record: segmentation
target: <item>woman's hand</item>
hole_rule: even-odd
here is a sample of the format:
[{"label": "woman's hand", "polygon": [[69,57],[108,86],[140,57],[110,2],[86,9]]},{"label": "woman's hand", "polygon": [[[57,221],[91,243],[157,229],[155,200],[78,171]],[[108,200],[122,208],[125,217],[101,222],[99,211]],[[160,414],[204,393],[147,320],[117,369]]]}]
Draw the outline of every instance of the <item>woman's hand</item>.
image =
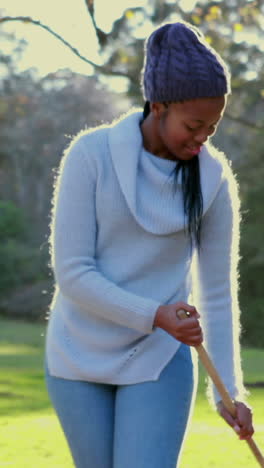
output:
[{"label": "woman's hand", "polygon": [[[203,334],[198,319],[200,316],[195,307],[191,306],[184,302],[178,302],[173,304],[167,305],[162,305],[158,308],[153,325],[163,329],[174,337],[178,340],[190,346],[196,346],[201,344],[203,340]],[[184,319],[180,319],[177,315],[178,310],[183,309],[191,314],[189,317]]]},{"label": "woman's hand", "polygon": [[252,413],[250,408],[246,406],[243,402],[234,401],[236,408],[237,414],[235,418],[232,417],[225,407],[221,399],[217,404],[217,408],[218,412],[229,425],[236,431],[239,436],[240,440],[249,440],[254,433],[254,429],[252,423]]}]

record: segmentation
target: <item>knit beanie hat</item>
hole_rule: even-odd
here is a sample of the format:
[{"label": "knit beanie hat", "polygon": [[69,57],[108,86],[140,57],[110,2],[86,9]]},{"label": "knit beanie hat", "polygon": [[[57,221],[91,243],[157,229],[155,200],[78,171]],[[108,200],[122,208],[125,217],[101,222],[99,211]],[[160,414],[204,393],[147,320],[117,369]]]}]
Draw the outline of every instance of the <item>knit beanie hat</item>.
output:
[{"label": "knit beanie hat", "polygon": [[141,84],[145,100],[152,102],[180,101],[198,98],[211,97],[218,97],[231,92],[230,79],[230,75],[226,64],[215,50],[207,43],[203,34],[194,26],[186,22],[177,22],[175,23],[168,23],[161,26],[154,31],[145,42],[145,58],[141,76]]}]

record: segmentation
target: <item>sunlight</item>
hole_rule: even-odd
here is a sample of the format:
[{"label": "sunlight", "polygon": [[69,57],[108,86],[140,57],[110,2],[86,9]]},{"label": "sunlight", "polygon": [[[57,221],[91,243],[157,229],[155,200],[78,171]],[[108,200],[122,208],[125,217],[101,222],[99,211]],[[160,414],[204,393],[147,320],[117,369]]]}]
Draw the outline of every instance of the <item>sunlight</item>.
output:
[{"label": "sunlight", "polygon": [[234,35],[234,39],[236,43],[241,43],[245,42],[249,45],[257,45],[257,47],[263,51],[264,51],[264,43],[255,31],[248,31],[246,32],[243,30],[239,31],[235,31]]},{"label": "sunlight", "polygon": [[188,12],[192,10],[195,6],[197,2],[197,0],[181,0],[178,2],[180,7],[183,11]]},{"label": "sunlight", "polygon": [[107,32],[111,32],[113,22],[120,17],[127,8],[145,7],[147,0],[116,0],[111,3],[111,7],[106,11],[106,6],[105,0],[95,0],[95,9],[96,19],[98,23],[103,30]]},{"label": "sunlight", "polygon": [[[16,16],[30,16],[34,19],[39,20],[50,27],[78,49],[80,53],[97,64],[103,63],[99,53],[97,40],[91,20],[83,0],[69,0],[66,5],[64,0],[37,2],[33,0],[26,0],[22,3],[18,0],[3,0],[1,6],[5,15]],[[74,72],[89,75],[94,73],[93,67],[81,60],[62,44],[47,32],[34,25],[17,23],[6,23],[2,28],[9,32],[14,31],[18,38],[24,38],[29,43],[18,66],[20,72],[33,67],[40,78],[59,69],[69,68]],[[120,17],[125,9],[145,5],[147,0],[130,1],[116,0],[112,5],[106,16],[105,0],[96,0],[95,4],[96,20],[102,29],[109,33],[112,27],[113,21]],[[113,89],[126,89],[125,83],[118,78]]]},{"label": "sunlight", "polygon": [[[84,0],[69,0],[66,4],[65,0],[47,0],[43,2],[37,2],[33,0],[1,0],[1,13],[12,16],[29,16],[40,21],[49,26],[79,50],[81,54],[97,64],[101,64],[103,60],[99,53],[98,43],[91,20],[86,7]],[[18,70],[23,71],[32,67],[40,78],[57,70],[68,68],[74,72],[86,75],[94,74],[94,68],[76,56],[65,46],[47,32],[34,25],[17,23],[7,23],[2,26],[3,30],[15,33],[18,38],[23,38],[29,43],[18,65]],[[149,0],[115,0],[111,5],[106,14],[105,0],[95,0],[95,17],[98,25],[107,33],[111,31],[114,21],[121,17],[125,9],[136,7],[145,7],[149,6]],[[135,25],[134,37],[143,39],[153,31],[153,24],[148,20],[140,24],[140,18],[136,14],[134,19]],[[263,51],[264,45],[255,34],[242,31],[234,31],[235,42],[241,42],[256,43]],[[125,92],[127,88],[127,81],[123,78],[112,77],[108,84],[112,90],[119,92]],[[191,11],[195,6],[198,0],[179,0],[180,7],[186,12]],[[2,42],[1,46],[8,55],[8,45]],[[172,15],[170,21],[180,20],[178,16]]]}]

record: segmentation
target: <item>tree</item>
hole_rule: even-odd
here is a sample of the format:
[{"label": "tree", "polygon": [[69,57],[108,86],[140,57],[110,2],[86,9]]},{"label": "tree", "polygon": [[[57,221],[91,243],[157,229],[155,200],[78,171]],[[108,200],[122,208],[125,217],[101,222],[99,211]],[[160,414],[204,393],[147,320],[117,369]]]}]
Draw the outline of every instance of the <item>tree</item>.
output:
[{"label": "tree", "polygon": [[53,174],[52,170],[58,161],[63,149],[67,144],[70,135],[77,133],[82,128],[95,125],[104,119],[109,120],[114,116],[116,111],[123,109],[122,101],[116,102],[113,93],[107,92],[96,77],[86,77],[64,70],[47,76],[40,81],[35,81],[30,72],[25,72],[21,74],[10,73],[3,81],[0,97],[0,113],[1,123],[0,132],[1,144],[0,165],[3,171],[4,179],[0,189],[0,197],[11,200],[24,211],[30,224],[37,221],[36,227],[32,232],[32,242],[42,232],[46,222],[45,215],[47,211],[47,188],[51,185]]},{"label": "tree", "polygon": [[[12,21],[31,23],[46,30],[48,34],[52,34],[82,60],[94,66],[95,75],[92,79],[74,75],[66,70],[52,74],[38,83],[29,72],[19,75],[15,71],[15,64],[9,55],[1,58],[7,69],[8,78],[3,82],[0,98],[0,130],[1,144],[0,164],[1,176],[4,181],[1,191],[3,197],[16,203],[39,228],[38,236],[36,228],[32,233],[32,243],[39,246],[41,233],[46,225],[53,178],[54,154],[56,155],[55,167],[67,140],[64,134],[74,133],[83,126],[92,124],[88,110],[100,120],[111,120],[110,114],[116,112],[116,107],[111,105],[111,111],[107,105],[108,101],[114,103],[120,100],[120,96],[111,100],[100,87],[99,75],[120,76],[127,80],[129,103],[143,105],[139,87],[140,75],[143,63],[143,48],[145,37],[142,27],[147,25],[152,28],[164,21],[186,20],[200,28],[208,40],[224,58],[231,69],[233,93],[229,100],[225,116],[214,139],[215,144],[225,151],[232,161],[240,183],[243,217],[241,251],[241,283],[242,323],[245,329],[243,344],[264,345],[262,334],[257,332],[255,325],[256,316],[247,311],[256,310],[259,331],[264,327],[264,319],[262,311],[262,284],[264,257],[262,244],[263,232],[263,165],[262,136],[264,124],[264,57],[261,47],[264,37],[264,7],[261,0],[247,0],[197,1],[193,10],[183,9],[183,3],[158,0],[149,0],[145,7],[132,8],[125,10],[121,17],[115,20],[111,31],[107,33],[97,24],[96,11],[96,1],[84,0],[99,44],[103,65],[95,64],[78,52],[75,47],[46,25],[29,17],[0,17],[0,25]],[[251,42],[253,31],[260,41]],[[74,123],[68,116],[74,113],[77,117]],[[87,96],[87,101],[83,103],[83,96]]]},{"label": "tree", "polygon": [[[103,120],[111,120],[118,112],[122,112],[127,106],[125,99],[117,101],[115,95],[106,90],[96,77],[86,77],[64,70],[47,76],[40,80],[35,80],[31,72],[17,73],[16,66],[12,61],[14,56],[6,58],[3,54],[0,59],[5,71],[0,90],[0,137],[1,141],[0,160],[0,175],[1,179],[0,190],[0,217],[2,274],[0,284],[0,310],[16,316],[26,312],[28,317],[43,314],[44,308],[48,306],[47,296],[42,296],[42,289],[52,290],[52,281],[50,277],[48,243],[51,201],[54,179],[63,151],[69,142],[70,137],[86,127],[98,125]],[[18,47],[14,37],[9,36],[5,38],[13,43],[14,48]],[[41,288],[34,285],[45,283]]]},{"label": "tree", "polygon": [[191,11],[185,10],[177,2],[173,3],[159,0],[149,0],[147,7],[138,7],[125,10],[123,16],[115,21],[112,30],[106,34],[98,25],[96,21],[96,0],[84,0],[87,10],[92,22],[100,48],[101,54],[105,59],[104,65],[98,65],[80,54],[78,50],[64,38],[46,25],[30,17],[15,17],[3,16],[0,20],[0,25],[6,22],[17,21],[33,24],[44,29],[54,36],[80,58],[94,67],[95,72],[113,76],[121,76],[129,80],[129,87],[128,94],[138,102],[139,98],[138,88],[140,72],[143,64],[143,44],[144,38],[136,39],[134,33],[144,23],[149,22],[154,26],[164,21],[173,21],[180,18],[198,26],[205,34],[209,42],[219,51],[229,64],[232,70],[234,95],[234,99],[226,115],[229,119],[237,121],[248,127],[263,128],[263,124],[248,120],[246,114],[241,116],[241,106],[232,114],[231,109],[241,88],[248,80],[247,73],[258,75],[260,84],[259,97],[261,97],[263,77],[263,54],[259,47],[242,40],[237,37],[242,31],[246,34],[253,30],[258,32],[261,41],[264,37],[263,25],[264,17],[264,7],[261,0],[235,0],[231,2],[227,0],[206,2],[197,0],[195,7]]}]

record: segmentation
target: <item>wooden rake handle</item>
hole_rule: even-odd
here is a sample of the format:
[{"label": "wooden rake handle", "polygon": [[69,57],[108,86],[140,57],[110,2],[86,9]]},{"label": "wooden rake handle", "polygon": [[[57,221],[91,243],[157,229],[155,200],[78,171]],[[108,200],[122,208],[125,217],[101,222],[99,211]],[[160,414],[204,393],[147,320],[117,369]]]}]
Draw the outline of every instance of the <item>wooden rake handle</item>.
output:
[{"label": "wooden rake handle", "polygon": [[[200,359],[208,374],[211,378],[218,391],[221,396],[224,405],[232,417],[236,417],[236,407],[227,390],[220,377],[209,356],[202,344],[195,347]],[[264,458],[255,442],[252,437],[246,441],[254,455],[260,466],[264,468]],[[176,315],[181,319],[189,318],[190,317],[189,313],[184,310],[179,310]]]}]

